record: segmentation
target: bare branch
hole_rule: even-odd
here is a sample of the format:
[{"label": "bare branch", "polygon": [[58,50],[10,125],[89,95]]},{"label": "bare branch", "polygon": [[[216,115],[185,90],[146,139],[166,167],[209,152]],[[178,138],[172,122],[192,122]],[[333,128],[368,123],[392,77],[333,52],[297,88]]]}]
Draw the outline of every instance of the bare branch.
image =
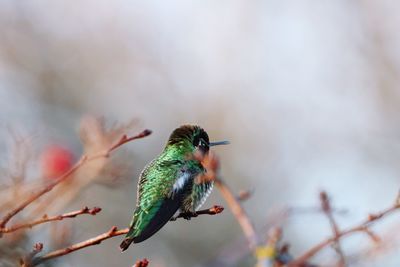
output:
[{"label": "bare branch", "polygon": [[149,262],[146,258],[141,260],[136,261],[136,263],[131,267],[147,267],[149,264]]},{"label": "bare branch", "polygon": [[198,177],[196,182],[201,183],[207,181],[214,181],[215,184],[228,204],[233,214],[239,223],[247,239],[249,246],[251,250],[255,249],[258,243],[258,239],[253,225],[245,210],[241,205],[237,198],[225,183],[224,181],[217,177],[217,174],[220,166],[218,157],[210,151],[209,153],[205,154],[200,153],[196,153],[191,157],[199,161],[206,170],[204,174]]},{"label": "bare branch", "polygon": [[[104,233],[97,236],[81,242],[72,245],[49,253],[42,256],[36,257],[31,260],[31,266],[35,266],[45,261],[58,257],[66,255],[78,250],[91,246],[100,244],[104,240],[109,239],[116,236],[127,234],[130,228],[126,228],[119,230],[114,225],[110,230]],[[223,207],[215,205],[211,208],[199,211],[197,211],[195,216],[191,217],[196,217],[199,215],[213,215],[221,213],[223,211]],[[177,218],[183,217],[182,215]]]},{"label": "bare branch", "polygon": [[31,228],[37,225],[53,221],[58,221],[62,220],[66,218],[73,218],[79,215],[86,214],[95,215],[101,211],[101,208],[97,207],[90,209],[87,207],[85,207],[80,210],[75,211],[59,215],[49,217],[45,215],[40,219],[33,222],[15,225],[8,228],[0,228],[0,233],[9,233],[17,231],[23,229],[27,228]]},{"label": "bare branch", "polygon": [[233,214],[239,223],[246,237],[249,244],[250,249],[254,249],[258,243],[258,239],[253,225],[245,210],[238,201],[237,199],[229,188],[222,179],[215,179],[215,183],[222,195],[227,202]]},{"label": "bare branch", "polygon": [[321,191],[323,192],[320,192],[320,196],[321,206],[323,211],[327,217],[331,226],[332,230],[334,234],[335,240],[333,243],[333,246],[340,259],[338,265],[339,266],[341,267],[346,266],[346,262],[345,258],[339,239],[339,235],[340,231],[338,226],[333,216],[332,211],[331,205],[327,194],[325,191]]},{"label": "bare branch", "polygon": [[8,221],[14,216],[20,212],[30,204],[40,197],[46,193],[50,191],[58,184],[63,181],[76,171],[78,169],[87,161],[88,157],[85,155],[81,157],[81,158],[72,168],[56,180],[56,181],[40,190],[14,209],[8,213],[1,219],[0,224],[0,228],[4,228]]},{"label": "bare branch", "polygon": [[130,228],[125,228],[121,230],[118,230],[116,226],[113,226],[110,230],[104,233],[97,236],[81,242],[72,245],[62,249],[56,250],[45,255],[38,257],[32,259],[32,266],[35,266],[45,261],[71,253],[77,250],[83,249],[83,248],[91,246],[100,244],[102,241],[110,238],[128,233],[129,229]]},{"label": "bare branch", "polygon": [[152,132],[151,130],[147,129],[145,129],[145,130],[135,136],[127,137],[127,135],[123,135],[119,141],[115,145],[108,149],[105,156],[107,156],[113,151],[126,143],[130,142],[134,140],[143,138],[149,136]]},{"label": "bare branch", "polygon": [[208,209],[206,209],[194,212],[195,213],[187,212],[183,212],[178,215],[175,217],[171,218],[171,221],[175,221],[176,219],[181,218],[189,219],[193,217],[196,217],[200,215],[215,215],[223,212],[224,208],[224,207],[216,205],[214,205],[214,206]]},{"label": "bare branch", "polygon": [[365,233],[375,241],[380,239],[374,234],[371,236],[372,231],[369,230],[369,227],[375,222],[400,209],[400,204],[397,198],[394,204],[390,207],[376,214],[370,214],[366,220],[357,225],[346,230],[340,232],[335,236],[327,239],[321,242],[313,247],[307,251],[302,255],[293,261],[288,264],[288,267],[296,267],[301,266],[308,260],[320,251],[337,240],[343,237],[354,233],[361,232]]},{"label": "bare branch", "polygon": [[255,190],[243,190],[239,191],[239,192],[237,196],[238,201],[245,201],[249,199],[253,194],[254,193],[253,191]]},{"label": "bare branch", "polygon": [[114,145],[110,147],[107,151],[89,157],[88,155],[83,155],[80,159],[72,168],[62,175],[54,182],[45,187],[41,190],[35,193],[25,201],[4,216],[0,221],[0,228],[4,228],[8,221],[13,217],[24,209],[33,202],[39,198],[46,193],[52,190],[56,186],[68,178],[80,168],[87,162],[95,159],[105,157],[109,157],[110,153],[124,144],[131,141],[141,138],[145,137],[151,134],[151,131],[146,129],[137,135],[130,137],[123,135],[121,139]]},{"label": "bare branch", "polygon": [[37,254],[42,251],[43,247],[43,244],[41,243],[36,243],[33,248],[31,252],[25,257],[21,259],[20,260],[20,266],[23,267],[29,267],[33,266],[31,260],[32,262],[32,258]]}]

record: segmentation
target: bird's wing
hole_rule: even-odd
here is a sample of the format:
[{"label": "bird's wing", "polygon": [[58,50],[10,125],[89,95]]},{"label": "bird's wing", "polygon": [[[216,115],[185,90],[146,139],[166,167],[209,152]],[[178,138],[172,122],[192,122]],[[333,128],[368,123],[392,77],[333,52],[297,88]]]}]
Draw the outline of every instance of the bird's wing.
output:
[{"label": "bird's wing", "polygon": [[138,203],[130,226],[130,230],[126,237],[131,239],[136,243],[143,241],[151,236],[169,221],[179,208],[182,202],[184,196],[191,187],[197,171],[191,166],[188,167],[186,163],[178,160],[167,161],[151,163],[141,174],[140,184],[138,192]]}]

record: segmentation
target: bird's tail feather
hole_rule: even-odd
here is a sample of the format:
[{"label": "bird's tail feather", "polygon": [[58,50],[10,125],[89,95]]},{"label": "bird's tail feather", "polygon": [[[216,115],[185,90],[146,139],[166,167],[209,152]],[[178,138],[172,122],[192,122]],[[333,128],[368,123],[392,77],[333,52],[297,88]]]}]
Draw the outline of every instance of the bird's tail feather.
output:
[{"label": "bird's tail feather", "polygon": [[126,250],[130,245],[133,241],[133,238],[125,238],[120,245],[121,251],[122,252]]}]

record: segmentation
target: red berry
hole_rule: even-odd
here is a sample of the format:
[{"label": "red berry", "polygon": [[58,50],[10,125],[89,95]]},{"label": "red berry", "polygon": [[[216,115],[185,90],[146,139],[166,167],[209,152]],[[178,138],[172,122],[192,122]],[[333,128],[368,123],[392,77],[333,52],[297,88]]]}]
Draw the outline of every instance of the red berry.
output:
[{"label": "red berry", "polygon": [[74,157],[71,151],[61,146],[57,145],[51,145],[44,150],[40,158],[42,173],[45,178],[57,178],[66,172],[71,168],[73,163]]}]

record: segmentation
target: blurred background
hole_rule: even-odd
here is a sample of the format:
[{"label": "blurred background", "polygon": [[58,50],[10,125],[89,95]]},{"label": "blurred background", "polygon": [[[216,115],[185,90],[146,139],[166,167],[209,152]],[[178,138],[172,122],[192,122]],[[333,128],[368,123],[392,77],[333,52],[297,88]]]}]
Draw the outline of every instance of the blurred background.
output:
[{"label": "blurred background", "polygon": [[[135,203],[137,178],[142,168],[161,151],[171,131],[183,123],[197,123],[207,130],[212,140],[229,140],[232,145],[214,148],[221,159],[221,175],[233,190],[254,189],[251,198],[243,203],[261,236],[266,236],[267,227],[277,221],[283,226],[283,239],[291,245],[291,253],[296,256],[332,233],[327,219],[319,212],[295,213],[280,221],[281,211],[287,208],[319,207],[318,191],[327,190],[335,207],[347,210],[336,216],[342,228],[361,221],[370,213],[391,206],[400,187],[400,126],[399,122],[400,102],[399,77],[400,67],[399,2],[386,0],[330,1],[142,1],[24,1],[2,0],[0,6],[0,152],[2,167],[0,182],[4,203],[1,215],[14,203],[4,204],[10,200],[23,200],[27,194],[51,178],[44,154],[61,154],[63,164],[68,166],[84,152],[104,147],[122,133],[136,133],[147,127],[154,131],[150,137],[130,143],[116,152],[110,162],[94,163],[91,169],[80,172],[71,183],[48,197],[60,205],[42,204],[23,213],[15,220],[45,214],[57,214],[88,206],[99,206],[104,210],[94,217],[85,216],[35,228],[24,233],[15,240],[11,238],[0,240],[3,266],[13,266],[10,259],[29,251],[35,242],[43,242],[45,252],[106,232],[113,224],[121,228],[128,226]],[[127,253],[121,254],[118,247],[121,236],[50,262],[47,266],[131,266],[137,258],[148,258],[151,266],[255,266],[250,255],[238,256],[236,252],[245,242],[242,231],[228,209],[220,215],[170,223],[152,238],[129,249]],[[384,251],[355,261],[352,266],[399,266],[400,217],[395,215],[373,228],[388,245]],[[346,255],[355,255],[373,246],[367,237],[362,235],[344,239],[343,244]],[[216,189],[204,206],[226,204]],[[327,248],[314,262],[331,262],[336,254]],[[27,192],[17,186],[22,179],[28,187]],[[105,125],[95,117],[104,117]]]}]

